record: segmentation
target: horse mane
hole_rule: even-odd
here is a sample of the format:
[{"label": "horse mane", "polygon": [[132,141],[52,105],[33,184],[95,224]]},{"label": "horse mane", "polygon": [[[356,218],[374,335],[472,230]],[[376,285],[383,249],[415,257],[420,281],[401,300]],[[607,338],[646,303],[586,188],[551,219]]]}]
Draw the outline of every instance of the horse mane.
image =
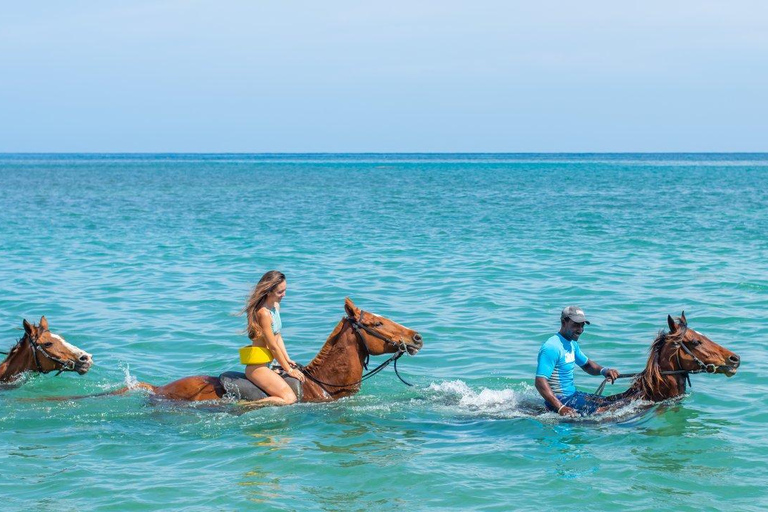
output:
[{"label": "horse mane", "polygon": [[6,358],[2,361],[0,361],[0,362],[4,362],[10,359],[11,359],[11,357],[15,355],[18,350],[20,349],[22,342],[26,340],[27,335],[25,332],[20,339],[8,350]]},{"label": "horse mane", "polygon": [[650,349],[647,363],[645,368],[637,377],[635,381],[635,386],[638,387],[644,398],[650,400],[659,395],[662,388],[670,387],[662,373],[661,363],[660,359],[664,347],[669,341],[681,342],[685,331],[680,329],[675,335],[664,330],[660,330],[653,342]]}]

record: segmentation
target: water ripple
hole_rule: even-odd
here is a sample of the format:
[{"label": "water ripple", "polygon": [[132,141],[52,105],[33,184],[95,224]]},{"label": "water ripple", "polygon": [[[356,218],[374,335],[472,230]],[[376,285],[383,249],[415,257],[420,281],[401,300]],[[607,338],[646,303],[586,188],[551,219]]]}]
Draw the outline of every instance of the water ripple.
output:
[{"label": "water ripple", "polygon": [[[0,155],[0,351],[20,338],[21,320],[48,317],[52,329],[93,354],[97,365],[85,376],[27,376],[20,387],[0,389],[0,491],[9,510],[245,509],[399,510],[403,509],[540,510],[543,493],[550,508],[663,509],[672,499],[679,509],[765,509],[766,411],[765,311],[768,306],[768,193],[763,185],[768,167],[767,155]],[[271,267],[283,270],[290,281],[283,312],[285,342],[296,361],[310,361],[343,314],[344,297],[421,332],[426,344],[420,355],[401,359],[399,370],[416,388],[406,388],[388,371],[367,382],[360,394],[336,403],[244,412],[234,404],[172,404],[155,402],[138,389],[124,395],[52,402],[43,397],[99,393],[141,381],[162,384],[186,375],[218,373],[238,368],[236,350],[244,341],[241,306],[258,276]],[[608,421],[563,422],[544,410],[532,384],[537,348],[556,329],[560,309],[571,302],[584,306],[593,322],[581,340],[583,350],[597,361],[631,373],[644,367],[649,345],[669,315],[685,310],[692,327],[742,355],[743,364],[735,378],[695,374],[691,393],[684,400],[648,410],[627,408]],[[600,381],[582,373],[576,383],[591,392]]]}]

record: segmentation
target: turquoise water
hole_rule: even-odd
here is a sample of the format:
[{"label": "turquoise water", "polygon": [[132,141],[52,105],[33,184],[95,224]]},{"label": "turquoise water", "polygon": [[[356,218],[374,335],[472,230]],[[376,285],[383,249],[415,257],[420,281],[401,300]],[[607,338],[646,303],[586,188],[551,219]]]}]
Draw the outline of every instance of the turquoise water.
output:
[{"label": "turquoise water", "polygon": [[[31,376],[20,388],[0,390],[0,492],[5,510],[594,510],[655,510],[765,510],[768,473],[766,327],[768,298],[768,155],[0,155],[0,351],[20,338],[21,321],[47,315],[52,330],[94,355],[95,366],[87,375]],[[243,412],[234,406],[157,404],[138,390],[125,396],[54,402],[37,400],[42,397],[102,392],[138,380],[161,384],[183,376],[237,370],[237,348],[245,342],[239,309],[259,275],[274,267],[288,274],[288,293],[282,308],[286,344],[293,359],[308,363],[343,314],[343,298],[421,332],[426,342],[421,354],[400,360],[400,372],[417,386],[408,389],[388,370],[367,382],[357,396],[334,403]],[[669,315],[685,310],[691,326],[741,355],[744,363],[735,377],[696,375],[688,398],[638,417],[630,410],[606,423],[560,423],[554,415],[533,416],[528,412],[538,396],[532,386],[537,349],[558,328],[560,308],[578,302],[594,321],[579,341],[586,355],[626,373],[642,369],[650,343]],[[576,376],[578,388],[592,392],[601,381],[582,373]]]}]

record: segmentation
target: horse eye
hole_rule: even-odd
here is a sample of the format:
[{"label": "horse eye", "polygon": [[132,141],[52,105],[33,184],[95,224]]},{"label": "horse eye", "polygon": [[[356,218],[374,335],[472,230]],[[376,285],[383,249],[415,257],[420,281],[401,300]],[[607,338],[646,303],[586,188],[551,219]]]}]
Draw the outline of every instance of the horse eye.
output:
[{"label": "horse eye", "polygon": [[374,327],[379,327],[383,326],[383,323],[378,321],[374,323]]},{"label": "horse eye", "polygon": [[48,348],[52,347],[53,345],[53,343],[51,342],[47,342],[43,344],[43,347]]},{"label": "horse eye", "polygon": [[690,342],[692,346],[697,346],[701,344],[702,343],[701,340],[697,339],[694,339]]}]

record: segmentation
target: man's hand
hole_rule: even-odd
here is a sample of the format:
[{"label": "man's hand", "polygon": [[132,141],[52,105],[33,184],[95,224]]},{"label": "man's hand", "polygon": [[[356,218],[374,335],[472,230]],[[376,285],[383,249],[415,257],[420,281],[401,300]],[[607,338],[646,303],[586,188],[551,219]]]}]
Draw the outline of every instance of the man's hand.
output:
[{"label": "man's hand", "polygon": [[559,416],[564,416],[573,417],[578,416],[578,412],[574,409],[570,407],[566,406],[561,407],[558,412]]},{"label": "man's hand", "polygon": [[609,368],[603,368],[603,371],[601,371],[601,374],[606,378],[610,380],[611,384],[613,384],[618,377],[619,377],[620,373],[618,370]]}]

